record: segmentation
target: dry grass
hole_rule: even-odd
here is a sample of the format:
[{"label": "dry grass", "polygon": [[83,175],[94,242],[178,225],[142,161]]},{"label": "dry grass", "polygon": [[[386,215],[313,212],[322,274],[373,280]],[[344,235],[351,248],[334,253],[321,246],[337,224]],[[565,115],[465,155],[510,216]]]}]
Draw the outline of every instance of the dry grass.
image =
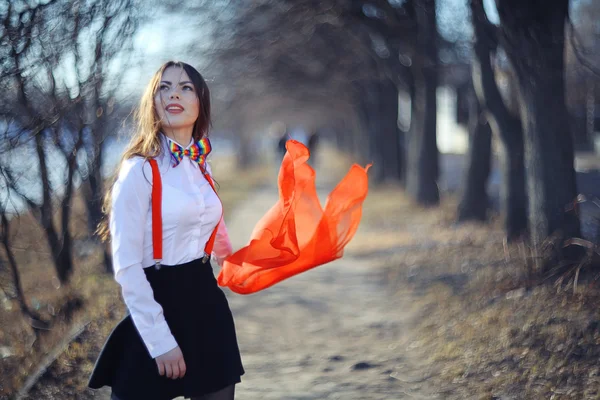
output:
[{"label": "dry grass", "polygon": [[[0,305],[0,399],[15,392],[35,370],[44,356],[58,345],[73,328],[89,323],[84,333],[67,347],[64,353],[44,376],[45,384],[33,389],[32,398],[51,398],[44,390],[52,390],[51,380],[60,380],[59,398],[79,398],[84,389],[87,377],[92,368],[101,345],[115,324],[124,314],[119,288],[111,276],[103,271],[100,247],[88,239],[84,209],[81,198],[76,198],[73,208],[73,229],[75,242],[86,245],[90,250],[87,254],[80,252],[75,259],[75,271],[68,286],[61,288],[50,262],[50,255],[42,230],[30,215],[23,215],[13,223],[13,248],[19,264],[24,289],[30,305],[46,320],[52,322],[48,331],[34,331],[21,314],[16,301],[12,297],[11,281],[6,273],[3,277]],[[219,194],[226,211],[231,210],[254,187],[263,184],[268,174],[267,165],[236,172],[233,157],[216,159],[213,163],[213,171],[219,182]]]},{"label": "dry grass", "polygon": [[503,234],[499,220],[487,225],[474,224],[454,225],[456,199],[446,199],[440,208],[432,209],[418,209],[406,198],[398,187],[388,186],[372,190],[366,202],[362,227],[348,249],[351,254],[386,267],[388,279],[398,295],[409,296],[412,306],[421,312],[411,329],[415,339],[411,346],[436,373],[430,385],[437,386],[445,399],[600,399],[600,329],[599,314],[600,296],[596,287],[581,285],[578,294],[554,286],[555,278],[535,282],[528,290],[526,259],[529,253],[523,244],[503,247]]}]

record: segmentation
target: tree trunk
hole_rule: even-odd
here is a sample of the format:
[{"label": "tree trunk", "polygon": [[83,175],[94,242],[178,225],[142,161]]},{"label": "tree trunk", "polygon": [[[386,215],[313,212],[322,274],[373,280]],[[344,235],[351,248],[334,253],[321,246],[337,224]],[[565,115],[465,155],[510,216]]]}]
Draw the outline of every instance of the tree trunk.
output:
[{"label": "tree trunk", "polygon": [[380,183],[385,179],[385,174],[384,165],[385,161],[384,154],[385,143],[383,137],[381,123],[381,101],[379,89],[379,82],[375,81],[370,81],[364,88],[363,100],[361,101],[365,120],[368,131],[368,152],[373,166],[370,175],[373,182]]},{"label": "tree trunk", "polygon": [[352,123],[341,122],[340,124],[339,135],[342,136],[341,143],[345,143],[348,139],[345,132],[352,132],[352,136],[349,145],[350,149],[350,153],[359,164],[365,165],[372,162],[367,151],[367,144],[369,139],[365,124],[367,123],[363,120],[359,120],[358,126]]},{"label": "tree trunk", "polygon": [[492,132],[489,124],[483,115],[479,102],[472,92],[468,97],[469,105],[469,148],[468,161],[463,188],[462,197],[458,207],[458,221],[462,222],[471,220],[480,221],[486,221],[490,202],[486,188],[491,168],[491,144]]},{"label": "tree trunk", "polygon": [[[102,207],[104,191],[104,187],[101,172],[103,157],[103,144],[101,138],[102,135],[97,131],[93,131],[93,135],[95,143],[91,154],[92,160],[88,165],[89,173],[85,193],[88,218],[88,228],[90,235],[93,235],[97,228],[103,217]],[[113,273],[111,258],[108,252],[104,248],[103,255],[103,262],[106,273]]]},{"label": "tree trunk", "polygon": [[93,234],[96,230],[103,217],[102,209],[103,185],[101,174],[101,163],[100,154],[98,154],[91,164],[88,166],[89,171],[86,194],[86,203],[88,218],[88,225],[89,233]]},{"label": "tree trunk", "polygon": [[576,215],[564,212],[576,198],[577,192],[575,179],[573,141],[568,128],[568,116],[565,103],[564,86],[564,29],[569,5],[567,0],[556,0],[550,8],[545,0],[533,0],[526,2],[514,0],[496,0],[505,42],[504,46],[516,73],[521,103],[520,112],[524,135],[525,163],[527,174],[527,191],[529,199],[529,213],[530,235],[534,245],[539,246],[550,235],[557,234],[561,237],[579,236],[579,221]]},{"label": "tree trunk", "polygon": [[2,230],[2,244],[5,250],[8,260],[9,267],[11,271],[17,299],[20,308],[23,315],[32,318],[39,318],[39,316],[31,311],[27,304],[26,298],[23,290],[18,266],[10,245],[10,223],[3,211],[1,216]]},{"label": "tree trunk", "polygon": [[382,142],[380,145],[382,151],[383,165],[383,178],[386,180],[400,180],[402,176],[402,169],[401,138],[398,126],[398,108],[399,104],[397,87],[391,80],[385,80],[379,84],[380,90],[380,106],[381,138]]},{"label": "tree trunk", "polygon": [[40,208],[40,221],[45,233],[52,256],[54,266],[60,282],[67,283],[72,272],[71,241],[70,235],[63,235],[62,241],[53,223],[53,210],[51,196],[51,191],[46,160],[45,144],[43,138],[43,133],[38,133],[35,138],[37,155],[40,167],[40,178],[42,182],[42,189],[43,197],[42,204]]},{"label": "tree trunk", "polygon": [[581,131],[581,135],[577,141],[578,137],[579,136],[575,135],[576,148],[586,151],[594,151],[595,122],[596,96],[595,97],[596,87],[596,76],[587,79],[588,87],[586,95],[585,114],[585,127]]},{"label": "tree trunk", "polygon": [[[522,139],[512,138],[515,140],[507,140],[503,146],[502,166],[503,180],[501,188],[501,202],[503,211],[505,215],[504,225],[506,237],[509,242],[521,239],[527,234],[528,226],[528,198],[526,190],[526,182],[524,152],[524,145]],[[520,124],[515,124],[513,128],[509,128],[511,132],[521,132]]]},{"label": "tree trunk", "polygon": [[62,245],[57,249],[52,250],[53,254],[58,261],[59,266],[58,273],[60,281],[63,283],[67,282],[72,271],[73,264],[72,260],[73,256],[72,236],[70,230],[70,222],[72,206],[72,201],[74,190],[74,177],[77,166],[76,161],[76,155],[83,142],[83,128],[79,132],[79,136],[73,150],[67,157],[67,173],[66,188],[64,196],[62,200],[61,215],[61,227]]},{"label": "tree trunk", "polygon": [[501,206],[507,240],[512,241],[523,236],[527,231],[527,199],[525,181],[523,135],[520,120],[510,112],[501,95],[496,82],[490,58],[494,52],[497,45],[497,40],[495,29],[488,21],[484,10],[482,0],[470,0],[472,21],[474,28],[474,44],[475,58],[472,65],[472,77],[476,95],[482,108],[486,111],[487,116],[493,130],[500,139],[503,147],[502,167],[503,171],[503,178],[501,190]]},{"label": "tree trunk", "polygon": [[362,164],[365,163],[370,163],[374,161],[371,154],[371,139],[369,130],[366,106],[363,101],[358,101],[355,110],[359,121],[358,126],[353,129],[352,127],[344,127],[344,124],[340,124],[341,126],[336,129],[336,136],[338,139],[338,147],[343,148],[347,140],[346,131],[349,130],[353,130],[356,132],[353,136],[352,151],[358,162]]},{"label": "tree trunk", "polygon": [[407,158],[408,156],[406,183],[407,181],[407,191],[417,203],[426,206],[431,206],[439,204],[439,193],[437,183],[439,168],[439,158],[436,139],[436,119],[437,115],[436,94],[438,80],[437,73],[437,48],[436,41],[437,35],[435,5],[434,0],[421,0],[415,7],[418,25],[417,44],[421,52],[414,54],[412,68],[415,86],[412,98],[412,116]]}]

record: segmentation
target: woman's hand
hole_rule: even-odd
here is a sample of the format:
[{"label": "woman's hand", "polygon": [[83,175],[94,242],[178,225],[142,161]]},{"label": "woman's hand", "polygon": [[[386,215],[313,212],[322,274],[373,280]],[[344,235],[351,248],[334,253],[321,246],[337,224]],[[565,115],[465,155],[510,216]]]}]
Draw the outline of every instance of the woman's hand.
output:
[{"label": "woman's hand", "polygon": [[224,256],[220,257],[213,253],[213,258],[217,263],[219,267],[223,267],[224,262],[227,258],[233,254],[233,253],[234,252],[230,251]]},{"label": "woman's hand", "polygon": [[186,370],[186,365],[180,348],[179,346],[155,358],[158,367],[159,373],[162,376],[166,375],[167,378],[176,379],[184,377]]}]

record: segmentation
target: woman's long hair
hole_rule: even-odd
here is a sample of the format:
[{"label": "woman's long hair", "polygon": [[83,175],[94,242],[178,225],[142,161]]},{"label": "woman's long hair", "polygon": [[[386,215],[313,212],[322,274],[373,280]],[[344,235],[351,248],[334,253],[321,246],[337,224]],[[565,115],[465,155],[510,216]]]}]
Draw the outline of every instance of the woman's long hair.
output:
[{"label": "woman's long hair", "polygon": [[159,68],[150,81],[142,97],[138,108],[135,113],[135,119],[137,123],[137,128],[120,161],[111,182],[110,187],[104,198],[102,210],[104,215],[98,226],[97,233],[102,241],[107,241],[110,235],[108,221],[111,210],[113,186],[117,178],[123,162],[134,157],[142,157],[147,160],[158,156],[162,153],[161,138],[161,126],[155,106],[154,98],[159,88],[163,73],[169,67],[180,67],[186,72],[192,82],[200,103],[198,118],[194,125],[192,136],[193,140],[197,141],[208,135],[211,122],[210,92],[205,80],[199,72],[189,64],[175,61],[168,61]]}]

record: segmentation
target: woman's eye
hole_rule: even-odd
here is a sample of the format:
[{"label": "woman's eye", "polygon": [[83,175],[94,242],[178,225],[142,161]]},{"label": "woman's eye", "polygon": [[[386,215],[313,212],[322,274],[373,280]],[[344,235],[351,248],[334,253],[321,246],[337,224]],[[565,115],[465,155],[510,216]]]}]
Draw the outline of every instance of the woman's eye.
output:
[{"label": "woman's eye", "polygon": [[183,87],[184,90],[188,90],[193,91],[193,87],[192,87],[188,85],[187,85]]},{"label": "woman's eye", "polygon": [[165,90],[169,88],[169,86],[165,84],[161,84],[160,86],[160,90]]}]

